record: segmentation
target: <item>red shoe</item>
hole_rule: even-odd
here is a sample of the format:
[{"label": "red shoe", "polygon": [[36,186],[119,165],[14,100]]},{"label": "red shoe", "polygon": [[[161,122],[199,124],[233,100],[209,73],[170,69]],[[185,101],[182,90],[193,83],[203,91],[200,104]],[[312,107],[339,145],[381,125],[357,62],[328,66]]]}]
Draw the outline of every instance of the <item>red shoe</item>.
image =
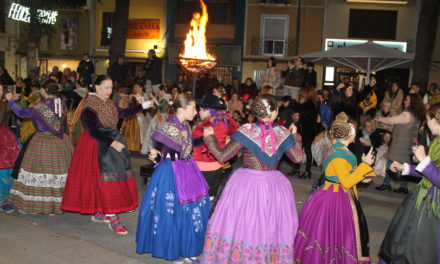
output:
[{"label": "red shoe", "polygon": [[106,214],[101,213],[97,213],[91,216],[91,220],[96,223],[110,223],[110,217],[105,215]]},{"label": "red shoe", "polygon": [[124,235],[128,234],[128,232],[127,230],[120,220],[118,215],[117,215],[110,217],[110,219],[109,228],[116,232],[117,234]]}]

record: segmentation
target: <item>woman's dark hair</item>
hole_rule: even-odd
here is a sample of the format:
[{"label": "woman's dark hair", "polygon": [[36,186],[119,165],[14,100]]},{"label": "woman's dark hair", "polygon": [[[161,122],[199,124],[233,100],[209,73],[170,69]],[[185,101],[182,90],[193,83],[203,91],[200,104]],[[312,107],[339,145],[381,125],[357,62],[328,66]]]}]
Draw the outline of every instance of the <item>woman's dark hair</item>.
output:
[{"label": "woman's dark hair", "polygon": [[[438,112],[440,109],[440,102],[438,103],[436,103],[430,106],[427,112],[427,115],[431,118],[436,118],[436,116]],[[438,120],[439,121],[440,123],[440,120]]]},{"label": "woman's dark hair", "polygon": [[[398,93],[400,89],[400,85],[398,81],[393,81],[391,84],[391,85],[388,90],[388,93],[390,98],[394,98]],[[394,93],[393,94],[392,88],[393,84],[396,84],[398,88],[396,92]]]},{"label": "woman's dark hair", "polygon": [[409,94],[407,95],[410,99],[410,104],[407,110],[412,114],[420,121],[424,120],[426,115],[426,109],[420,96],[416,94]]},{"label": "woman's dark hair", "polygon": [[[276,65],[276,59],[274,57],[270,57],[268,60],[269,62],[269,59],[272,63],[272,67],[275,67]],[[267,67],[270,67],[268,65],[267,63]]]},{"label": "woman's dark hair", "polygon": [[54,95],[58,97],[60,96],[60,89],[58,84],[54,83],[49,83],[45,88],[47,94],[50,95]]},{"label": "woman's dark hair", "polygon": [[102,82],[106,80],[112,80],[110,76],[106,75],[98,75],[95,81],[95,85],[101,85]]},{"label": "woman's dark hair", "polygon": [[87,86],[84,80],[82,79],[79,80],[78,81],[77,79],[76,84],[83,88],[85,88]]},{"label": "woman's dark hair", "polygon": [[259,96],[252,106],[251,112],[259,119],[266,118],[269,114],[267,110],[268,110],[266,106],[268,103],[270,112],[272,112],[278,109],[278,102],[277,98],[273,95],[269,94],[261,94],[263,95]]},{"label": "woman's dark hair", "polygon": [[167,91],[167,89],[165,85],[161,84],[158,88],[158,90],[165,91]]},{"label": "woman's dark hair", "polygon": [[253,84],[254,83],[253,79],[249,77],[247,79],[246,77],[245,84],[249,79],[252,83]]},{"label": "woman's dark hair", "polygon": [[187,94],[178,94],[178,95],[174,102],[172,106],[175,113],[177,112],[178,108],[186,108],[190,103],[195,101],[191,95]]},{"label": "woman's dark hair", "polygon": [[30,86],[32,87],[36,87],[34,88],[40,89],[41,88],[41,84],[37,81],[32,81]]}]

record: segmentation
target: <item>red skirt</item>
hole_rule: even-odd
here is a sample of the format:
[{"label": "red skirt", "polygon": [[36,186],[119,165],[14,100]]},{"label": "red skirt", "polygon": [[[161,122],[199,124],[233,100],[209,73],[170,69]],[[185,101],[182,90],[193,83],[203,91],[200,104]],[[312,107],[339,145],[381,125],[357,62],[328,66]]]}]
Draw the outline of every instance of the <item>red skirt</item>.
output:
[{"label": "red skirt", "polygon": [[99,212],[108,214],[129,211],[135,209],[138,205],[138,195],[134,176],[125,180],[113,181],[101,181],[100,165],[97,140],[90,136],[86,129],[81,135],[77,144],[69,171],[62,201],[61,209],[68,211],[79,212],[85,214],[93,214]]}]

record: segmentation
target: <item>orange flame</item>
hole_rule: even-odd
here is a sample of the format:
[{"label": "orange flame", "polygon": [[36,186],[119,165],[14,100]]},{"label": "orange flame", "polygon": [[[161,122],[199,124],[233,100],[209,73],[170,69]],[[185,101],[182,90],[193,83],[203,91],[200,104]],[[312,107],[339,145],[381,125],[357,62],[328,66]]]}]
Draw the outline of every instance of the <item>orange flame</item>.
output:
[{"label": "orange flame", "polygon": [[204,67],[211,68],[215,65],[209,65],[215,62],[215,57],[208,52],[206,46],[206,35],[205,37],[207,22],[208,24],[208,13],[206,5],[202,0],[200,0],[200,4],[202,9],[202,15],[198,12],[194,13],[192,19],[190,23],[190,29],[186,36],[186,40],[184,42],[184,53],[179,55],[181,63],[185,66],[192,63],[185,59],[203,60],[206,62],[202,62],[200,66]]}]

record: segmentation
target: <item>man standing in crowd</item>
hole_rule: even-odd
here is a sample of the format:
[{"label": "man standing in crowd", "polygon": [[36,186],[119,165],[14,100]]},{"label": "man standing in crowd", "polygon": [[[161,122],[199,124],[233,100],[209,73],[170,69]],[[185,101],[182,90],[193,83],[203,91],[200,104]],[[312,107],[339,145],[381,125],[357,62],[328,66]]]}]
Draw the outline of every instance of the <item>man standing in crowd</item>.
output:
[{"label": "man standing in crowd", "polygon": [[282,72],[282,76],[284,79],[284,91],[286,96],[297,97],[299,96],[300,87],[302,86],[305,77],[307,73],[303,66],[304,60],[302,57],[296,57],[292,60],[289,60],[287,69]]},{"label": "man standing in crowd", "polygon": [[110,75],[115,85],[119,87],[124,85],[126,80],[128,76],[128,71],[127,66],[125,62],[125,57],[123,56],[119,56],[118,60],[111,65],[110,70]]},{"label": "man standing in crowd", "polygon": [[83,56],[83,60],[81,60],[77,68],[79,79],[83,78],[86,84],[91,84],[92,82],[92,76],[95,72],[95,68],[93,63],[90,59],[88,53],[84,53]]},{"label": "man standing in crowd", "polygon": [[159,87],[162,83],[162,60],[156,56],[156,53],[154,49],[150,49],[148,52],[148,57],[146,61],[146,65],[145,67],[147,83],[146,86],[147,93],[152,90],[155,95],[158,91]]}]

